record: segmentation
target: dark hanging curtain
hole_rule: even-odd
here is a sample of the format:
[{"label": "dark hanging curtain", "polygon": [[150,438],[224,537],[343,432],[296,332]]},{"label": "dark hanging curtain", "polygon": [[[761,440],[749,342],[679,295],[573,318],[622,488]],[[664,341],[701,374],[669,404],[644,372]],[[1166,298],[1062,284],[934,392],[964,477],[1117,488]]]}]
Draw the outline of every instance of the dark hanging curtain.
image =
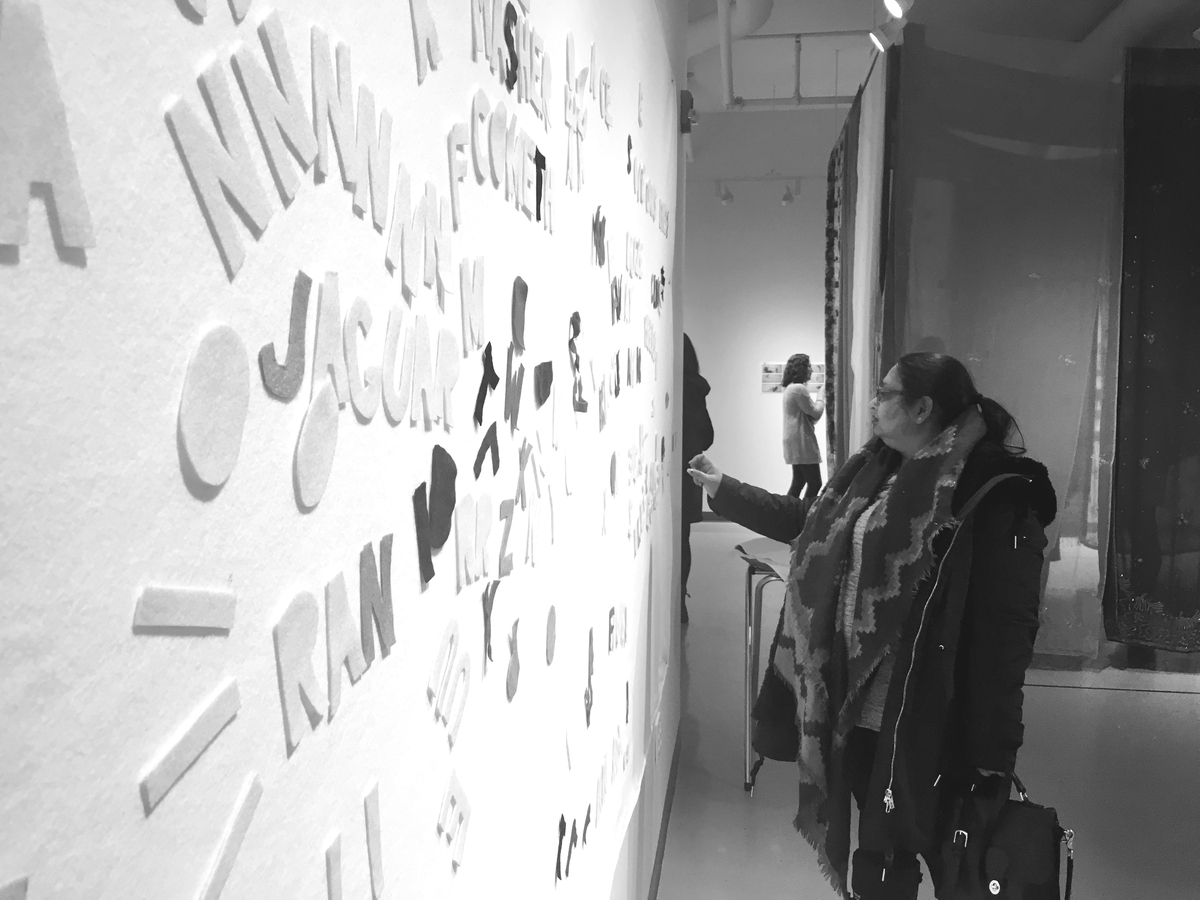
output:
[{"label": "dark hanging curtain", "polygon": [[1125,85],[1125,180],[1124,257],[1122,270],[1116,451],[1109,577],[1104,599],[1104,623],[1108,639],[1145,647],[1191,652],[1200,651],[1200,50],[1131,50],[1128,58]]},{"label": "dark hanging curtain", "polygon": [[881,373],[895,358],[918,349],[951,354],[966,363],[982,392],[1006,406],[1019,422],[1029,454],[1047,465],[1059,499],[1060,513],[1050,532],[1038,650],[1047,654],[1090,657],[1097,655],[1101,629],[1099,602],[1107,546],[1100,510],[1106,508],[1115,425],[1115,333],[1120,268],[1121,90],[1119,86],[1018,70],[969,57],[970,44],[950,32],[909,25],[904,29],[895,105],[891,229],[887,258]]},{"label": "dark hanging curtain", "polygon": [[862,95],[860,91],[849,111],[843,128],[830,156],[827,173],[827,209],[825,295],[826,394],[827,465],[830,476],[846,460],[848,453],[845,413],[850,407],[849,385],[842,376],[845,351],[849,348],[850,305],[852,296],[853,256],[857,186],[857,147]]}]

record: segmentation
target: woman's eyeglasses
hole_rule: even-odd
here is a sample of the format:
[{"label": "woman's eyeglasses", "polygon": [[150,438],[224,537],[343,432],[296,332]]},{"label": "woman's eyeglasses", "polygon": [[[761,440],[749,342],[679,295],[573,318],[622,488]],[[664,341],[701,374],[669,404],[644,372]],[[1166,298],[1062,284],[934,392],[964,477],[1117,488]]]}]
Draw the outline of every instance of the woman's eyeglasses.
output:
[{"label": "woman's eyeglasses", "polygon": [[882,403],[893,396],[898,396],[903,394],[902,390],[889,389],[881,387],[876,390],[874,397],[875,403]]}]

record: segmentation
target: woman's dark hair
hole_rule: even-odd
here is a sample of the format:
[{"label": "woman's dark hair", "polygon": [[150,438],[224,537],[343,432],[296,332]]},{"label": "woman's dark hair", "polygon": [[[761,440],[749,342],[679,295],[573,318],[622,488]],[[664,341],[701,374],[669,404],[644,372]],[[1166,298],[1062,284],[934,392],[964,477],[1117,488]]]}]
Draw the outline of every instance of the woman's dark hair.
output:
[{"label": "woman's dark hair", "polygon": [[691,340],[686,333],[683,336],[683,359],[682,364],[683,376],[686,378],[690,376],[698,376],[700,372],[697,355]]},{"label": "woman's dark hair", "polygon": [[784,367],[782,383],[784,388],[794,383],[803,383],[807,381],[805,373],[811,378],[812,370],[810,359],[807,354],[800,353],[791,355]]},{"label": "woman's dark hair", "polygon": [[1000,445],[1013,454],[1024,454],[1023,435],[1019,444],[1008,443],[1014,432],[1020,436],[1020,429],[1014,417],[998,402],[979,393],[971,375],[962,362],[950,355],[928,352],[914,352],[901,357],[896,364],[905,399],[912,401],[928,395],[933,401],[935,420],[940,428],[944,428],[959,417],[970,405],[978,405],[986,427],[984,439]]}]

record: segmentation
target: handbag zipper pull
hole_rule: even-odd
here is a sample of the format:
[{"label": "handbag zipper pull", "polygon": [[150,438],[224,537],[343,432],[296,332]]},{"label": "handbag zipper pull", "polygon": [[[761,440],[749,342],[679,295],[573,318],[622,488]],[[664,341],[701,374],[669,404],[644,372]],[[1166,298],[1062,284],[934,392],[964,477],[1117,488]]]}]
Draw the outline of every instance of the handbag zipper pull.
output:
[{"label": "handbag zipper pull", "polygon": [[885,792],[884,799],[885,811],[890,814],[895,809],[895,804],[892,790],[889,787]]}]

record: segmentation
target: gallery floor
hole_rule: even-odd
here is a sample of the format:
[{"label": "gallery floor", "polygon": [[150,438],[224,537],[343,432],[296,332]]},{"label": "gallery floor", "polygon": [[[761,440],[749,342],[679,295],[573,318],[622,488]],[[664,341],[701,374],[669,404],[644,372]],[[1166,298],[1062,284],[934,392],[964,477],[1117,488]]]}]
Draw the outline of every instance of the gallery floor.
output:
[{"label": "gallery floor", "polygon": [[[1107,671],[1099,673],[1030,672],[1026,694],[1026,741],[1018,768],[1035,800],[1057,806],[1065,826],[1077,831],[1075,900],[1194,900],[1200,889],[1200,856],[1194,848],[1200,813],[1200,679],[1193,676]],[[693,527],[690,623],[684,630],[681,678],[683,699],[678,773],[658,893],[659,900],[786,898],[821,900],[835,897],[817,868],[814,855],[792,827],[796,782],[790,764],[769,762],[761,770],[753,797],[743,791],[743,591],[745,566],[732,547],[755,535],[726,522],[705,522]],[[781,588],[768,587],[763,622],[774,623],[782,598]],[[919,900],[932,900],[927,877]]]}]

